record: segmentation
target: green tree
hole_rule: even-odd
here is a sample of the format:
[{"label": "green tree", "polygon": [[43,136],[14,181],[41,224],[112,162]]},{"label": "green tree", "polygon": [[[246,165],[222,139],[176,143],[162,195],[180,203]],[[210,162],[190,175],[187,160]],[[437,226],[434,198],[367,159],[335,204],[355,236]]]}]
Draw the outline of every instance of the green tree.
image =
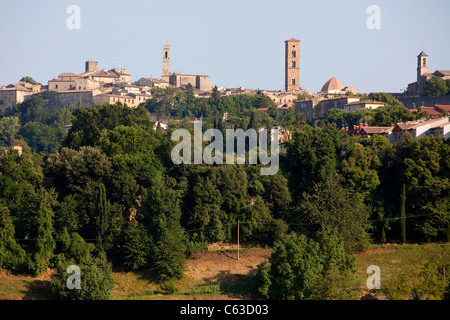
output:
[{"label": "green tree", "polygon": [[124,236],[124,242],[122,246],[123,266],[128,270],[140,270],[151,266],[152,259],[155,249],[151,238],[149,237],[147,229],[141,224],[136,221],[132,221],[125,231]]},{"label": "green tree", "polygon": [[14,225],[7,206],[6,205],[3,200],[0,200],[0,267],[12,271],[20,271],[23,267],[24,262],[26,253],[14,239],[15,235],[15,230]]},{"label": "green tree", "polygon": [[214,86],[212,90],[211,95],[210,101],[212,105],[217,105],[220,98],[220,93],[217,86]]},{"label": "green tree", "polygon": [[449,90],[445,81],[441,78],[436,76],[432,76],[429,80],[426,81],[423,92],[423,96],[443,96],[447,94]]},{"label": "green tree", "polygon": [[15,137],[19,131],[20,129],[19,117],[14,117],[10,116],[12,117],[4,117],[0,119],[0,137],[9,145],[13,142]]},{"label": "green tree", "polygon": [[400,200],[401,202],[400,213],[401,231],[401,235],[402,243],[406,243],[406,210],[405,212],[406,204],[406,186],[407,185],[403,184],[401,194]]},{"label": "green tree", "polygon": [[355,289],[354,283],[355,273],[354,257],[349,255],[345,252],[343,242],[339,237],[336,231],[324,231],[320,233],[317,242],[304,236],[292,233],[283,237],[275,243],[273,252],[269,258],[269,263],[266,262],[258,266],[257,281],[259,285],[259,292],[264,296],[271,299],[294,300],[329,299],[348,299],[352,296],[351,291]]},{"label": "green tree", "polygon": [[[344,188],[335,179],[331,179],[317,184],[312,189],[310,193],[303,193],[303,200],[299,204],[297,209],[298,211],[296,222],[310,224],[315,224],[319,226],[323,229],[337,228],[343,239],[346,249],[350,251],[358,250],[362,250],[368,245],[369,236],[364,228],[368,218],[368,210],[364,203],[361,195],[353,193]],[[315,229],[311,226],[307,226],[304,232],[313,235]]]},{"label": "green tree", "polygon": [[153,185],[145,195],[143,200],[142,217],[143,222],[149,232],[152,241],[155,245],[154,255],[152,261],[152,267],[156,274],[159,281],[165,282],[175,278],[180,278],[184,270],[185,247],[183,239],[183,235],[184,231],[180,224],[181,213],[180,202],[181,195],[174,179],[162,176],[157,176]]},{"label": "green tree", "polygon": [[24,82],[29,83],[33,85],[37,85],[40,84],[31,77],[29,76],[25,76],[20,79],[20,82]]},{"label": "green tree", "polygon": [[[62,257],[57,266],[57,272],[52,275],[50,286],[52,292],[55,298],[67,300],[106,300],[110,298],[110,293],[114,286],[114,280],[111,273],[111,265],[107,262],[105,254],[101,254],[97,257],[93,256],[92,253],[94,246],[85,242],[77,233],[72,233],[69,237],[64,235],[65,241],[63,242]],[[75,266],[80,268],[80,289],[75,288],[69,289],[67,285],[67,280],[70,275],[66,272],[69,266]]]},{"label": "green tree", "polygon": [[53,238],[53,207],[55,206],[56,196],[53,192],[48,192],[42,187],[35,193],[28,194],[28,204],[22,218],[26,222],[25,238],[32,239],[28,244],[26,249],[28,262],[28,269],[30,273],[37,275],[46,269],[49,265],[49,261],[55,247],[55,242]]}]

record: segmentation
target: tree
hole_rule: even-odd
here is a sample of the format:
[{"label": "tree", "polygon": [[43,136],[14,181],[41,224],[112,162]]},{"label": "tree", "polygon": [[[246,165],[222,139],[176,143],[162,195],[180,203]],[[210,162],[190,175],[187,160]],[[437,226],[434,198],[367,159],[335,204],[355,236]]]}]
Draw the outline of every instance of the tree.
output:
[{"label": "tree", "polygon": [[[77,233],[73,233],[69,236],[67,232],[61,237],[62,243],[62,247],[59,255],[60,259],[57,265],[57,272],[51,276],[50,288],[55,298],[69,300],[105,300],[109,299],[111,291],[114,286],[114,280],[111,273],[111,265],[106,261],[106,257],[103,252],[97,257],[93,256],[92,253],[94,246],[85,242]],[[80,272],[80,289],[75,288],[69,289],[67,285],[67,281],[70,275],[66,272],[69,266],[75,266],[79,268]]]},{"label": "tree", "polygon": [[109,227],[110,223],[110,208],[111,204],[107,199],[105,186],[102,182],[98,186],[98,190],[96,202],[95,215],[94,217],[95,221],[96,236],[98,240],[97,243],[100,248],[103,247],[105,240],[104,238]]},{"label": "tree", "polygon": [[21,128],[19,132],[34,152],[41,153],[49,154],[57,152],[60,146],[64,133],[63,129],[48,125],[40,122],[36,122],[32,121],[27,123]]},{"label": "tree", "polygon": [[400,200],[401,202],[400,212],[401,232],[401,237],[402,243],[406,243],[406,213],[405,209],[406,205],[406,186],[407,185],[403,184],[401,194]]},{"label": "tree", "polygon": [[27,253],[28,267],[29,272],[35,275],[39,274],[49,266],[49,261],[55,247],[55,242],[53,238],[53,208],[56,202],[56,196],[53,191],[49,192],[41,187],[34,193],[28,194],[28,204],[22,218],[25,222],[25,238],[34,240],[30,241],[29,242],[26,249]]},{"label": "tree", "polygon": [[354,257],[349,255],[345,252],[343,242],[335,230],[320,232],[317,242],[304,236],[293,233],[284,236],[275,243],[273,252],[269,258],[269,263],[265,262],[258,266],[257,282],[259,286],[258,290],[264,297],[272,299],[293,300],[332,299],[347,299],[351,297],[349,293],[354,288],[355,272]]},{"label": "tree", "polygon": [[369,99],[381,102],[383,102],[390,106],[403,106],[403,103],[398,100],[399,99],[394,98],[391,94],[382,92],[378,93],[373,93],[369,94]]},{"label": "tree", "polygon": [[429,80],[426,81],[423,92],[423,96],[443,96],[447,94],[449,90],[445,81],[441,78],[436,76],[432,76]]},{"label": "tree", "polygon": [[310,99],[314,96],[313,95],[306,91],[303,91],[297,95],[296,101],[301,101]]},{"label": "tree", "polygon": [[25,76],[20,79],[20,82],[24,82],[29,83],[33,85],[37,85],[40,84],[31,77],[29,76]]},{"label": "tree", "polygon": [[154,185],[144,194],[142,213],[142,221],[148,231],[152,241],[155,245],[154,255],[152,259],[152,267],[156,274],[159,281],[163,283],[172,279],[181,277],[184,269],[185,247],[183,240],[183,229],[180,224],[181,213],[180,202],[181,195],[177,188],[176,181],[172,178],[161,176],[155,177]]},{"label": "tree", "polygon": [[220,93],[217,86],[214,86],[211,93],[210,101],[212,105],[217,105],[220,98]]},{"label": "tree", "polygon": [[310,226],[303,231],[313,236],[315,230],[319,228],[328,229],[333,227],[336,228],[343,238],[346,249],[350,251],[355,251],[363,250],[368,244],[369,236],[364,227],[366,223],[369,213],[361,195],[353,193],[342,187],[338,181],[332,179],[319,183],[314,186],[310,193],[303,193],[303,199],[298,205],[298,210],[296,222],[310,224],[317,224],[318,227]]},{"label": "tree", "polygon": [[189,104],[194,103],[195,99],[194,89],[191,83],[188,83],[186,87],[186,101],[187,105],[191,105]]},{"label": "tree", "polygon": [[14,116],[15,117],[11,116],[12,117],[4,117],[0,119],[0,136],[7,144],[11,144],[13,142],[16,135],[19,132],[20,128],[19,118]]},{"label": "tree", "polygon": [[26,253],[21,247],[15,240],[15,230],[12,219],[10,215],[9,211],[4,201],[0,199],[0,267],[12,271],[18,271],[22,270],[25,259]]},{"label": "tree", "polygon": [[122,246],[123,265],[125,269],[134,271],[143,269],[151,266],[152,259],[155,249],[151,238],[149,237],[147,229],[141,224],[136,221],[132,221],[125,230],[124,239],[124,243]]}]

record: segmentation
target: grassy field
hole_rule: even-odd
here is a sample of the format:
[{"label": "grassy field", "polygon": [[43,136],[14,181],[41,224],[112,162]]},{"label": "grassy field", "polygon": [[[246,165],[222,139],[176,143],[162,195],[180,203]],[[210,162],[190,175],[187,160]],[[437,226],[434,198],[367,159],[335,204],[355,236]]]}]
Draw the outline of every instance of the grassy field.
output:
[{"label": "grassy field", "polygon": [[[131,299],[135,300],[144,299],[258,299],[254,278],[258,264],[268,258],[271,253],[270,249],[249,249],[241,251],[239,261],[235,250],[218,250],[200,253],[186,260],[187,269],[183,278],[174,282],[177,291],[167,294],[154,280],[149,272],[126,272],[118,270],[113,270],[113,276],[116,283],[111,296],[114,300]],[[356,265],[357,276],[360,286],[358,297],[403,299],[410,298],[419,290],[424,298],[437,298],[433,290],[441,289],[442,277],[427,277],[427,269],[422,267],[428,262],[432,262],[436,265],[442,266],[448,264],[450,270],[450,244],[438,244],[376,245],[363,252],[357,254]],[[37,277],[17,275],[12,275],[5,271],[0,271],[0,299],[47,299],[51,297],[49,283],[52,271],[50,270]],[[381,268],[381,289],[369,291],[366,286],[366,281],[369,275],[366,271],[369,265],[375,265]],[[201,293],[208,290],[212,293]]]}]

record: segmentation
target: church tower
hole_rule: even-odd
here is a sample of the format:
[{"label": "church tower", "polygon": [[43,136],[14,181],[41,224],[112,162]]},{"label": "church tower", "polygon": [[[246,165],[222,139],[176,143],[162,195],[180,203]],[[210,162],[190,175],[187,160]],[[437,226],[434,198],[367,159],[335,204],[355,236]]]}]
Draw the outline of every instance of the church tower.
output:
[{"label": "church tower", "polygon": [[419,83],[421,76],[422,76],[427,73],[428,73],[428,55],[422,51],[418,56],[418,61],[417,76],[417,80]]},{"label": "church tower", "polygon": [[427,79],[426,75],[425,77],[424,75],[428,73],[428,55],[422,51],[418,56],[417,78],[417,85],[416,94],[422,95]]},{"label": "church tower", "polygon": [[170,45],[163,45],[163,61],[162,76],[162,80],[168,82],[169,82],[170,72]]},{"label": "church tower", "polygon": [[300,86],[299,78],[300,72],[299,64],[300,60],[300,41],[293,38],[285,41],[285,91],[289,91],[298,90]]}]

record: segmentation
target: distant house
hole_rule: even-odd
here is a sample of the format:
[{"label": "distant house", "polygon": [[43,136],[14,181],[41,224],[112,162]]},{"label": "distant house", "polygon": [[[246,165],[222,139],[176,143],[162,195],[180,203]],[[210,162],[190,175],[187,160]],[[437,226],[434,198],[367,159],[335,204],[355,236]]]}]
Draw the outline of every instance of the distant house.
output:
[{"label": "distant house", "polygon": [[393,132],[394,126],[386,127],[376,127],[378,126],[371,127],[365,126],[367,127],[363,127],[359,130],[358,135],[368,138],[372,137],[374,135],[380,135],[384,136],[388,139],[390,143],[393,143]]},{"label": "distant house", "polygon": [[359,102],[360,98],[359,97],[351,96],[341,96],[341,97],[330,99],[323,100],[318,103],[316,107],[316,109],[314,113],[315,118],[320,118],[324,116],[326,112],[334,108],[344,109],[344,106],[354,102]]},{"label": "distant house", "polygon": [[430,135],[436,135],[439,131],[446,140],[450,137],[450,126],[448,126],[449,120],[448,116],[440,118],[429,120],[423,120],[411,121],[403,123],[397,123],[392,131],[393,133],[393,143],[401,142],[405,140],[405,133],[408,132],[415,139],[421,138]]},{"label": "distant house", "polygon": [[37,93],[41,92],[41,84],[33,85],[26,82],[17,82],[4,87],[0,87],[0,104],[3,105],[2,109],[4,110],[11,107],[16,103],[18,104],[23,102],[26,99]]}]

